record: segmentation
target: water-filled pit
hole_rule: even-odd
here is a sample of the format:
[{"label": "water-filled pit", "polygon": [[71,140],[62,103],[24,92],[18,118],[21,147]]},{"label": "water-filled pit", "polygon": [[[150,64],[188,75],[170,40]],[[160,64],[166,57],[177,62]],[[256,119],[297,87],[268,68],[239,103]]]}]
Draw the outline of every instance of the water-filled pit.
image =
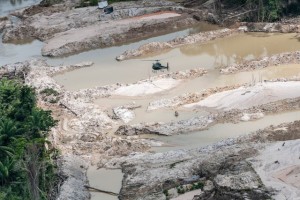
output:
[{"label": "water-filled pit", "polygon": [[[256,58],[289,51],[295,51],[300,49],[300,43],[296,34],[279,34],[253,33],[241,34],[221,39],[217,39],[202,45],[189,45],[163,52],[158,55],[153,55],[121,62],[117,62],[114,58],[126,50],[134,49],[142,44],[154,41],[166,41],[178,36],[186,35],[190,33],[216,29],[217,27],[203,24],[200,28],[189,29],[152,38],[130,44],[102,49],[93,50],[67,57],[59,58],[47,58],[48,62],[53,65],[64,64],[72,64],[84,61],[94,61],[94,66],[65,73],[56,76],[55,80],[69,90],[75,90],[116,83],[130,83],[153,76],[151,69],[151,62],[144,62],[143,59],[164,59],[163,63],[170,62],[171,72],[175,71],[202,67],[208,70],[208,74],[196,79],[186,81],[174,89],[160,94],[136,98],[115,97],[96,100],[96,103],[110,109],[115,106],[123,105],[133,101],[143,106],[135,111],[137,116],[131,123],[161,121],[166,122],[191,118],[196,115],[204,115],[206,112],[182,111],[179,117],[175,118],[173,109],[146,112],[148,102],[162,98],[168,98],[188,92],[196,92],[208,88],[245,83],[253,81],[253,77],[257,80],[266,80],[284,77],[300,76],[300,65],[275,66],[248,72],[242,72],[230,75],[223,75],[219,73],[218,67]],[[235,124],[218,124],[206,130],[187,134],[167,137],[148,135],[142,137],[151,138],[165,142],[167,146],[151,148],[154,152],[161,152],[183,148],[194,148],[208,145],[229,137],[234,137],[252,132],[270,125],[275,125],[285,122],[299,120],[299,111],[266,116],[260,120]],[[40,50],[44,43],[37,41],[33,41],[25,44],[4,44],[0,42],[0,65],[22,61],[31,57],[41,58]],[[97,187],[114,192],[118,192],[121,186],[122,174],[120,170],[114,171],[102,169],[98,170],[92,166],[88,171],[88,176],[91,186]],[[13,5],[6,1],[0,0],[0,16],[23,6],[37,3],[39,1],[21,1]],[[115,199],[117,198],[100,193],[92,193],[92,199]]]}]

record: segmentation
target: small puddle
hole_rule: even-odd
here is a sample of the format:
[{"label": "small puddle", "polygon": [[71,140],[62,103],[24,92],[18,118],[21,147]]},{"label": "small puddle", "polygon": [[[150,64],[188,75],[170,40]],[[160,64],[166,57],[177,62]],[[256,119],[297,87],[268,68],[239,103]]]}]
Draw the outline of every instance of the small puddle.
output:
[{"label": "small puddle", "polygon": [[215,125],[207,130],[194,132],[192,133],[170,136],[146,135],[141,137],[145,138],[149,138],[164,142],[166,146],[158,147],[154,147],[150,150],[157,152],[164,152],[172,150],[185,149],[189,149],[201,147],[215,143],[228,138],[234,138],[239,136],[248,134],[267,127],[271,125],[275,126],[287,122],[291,122],[296,120],[300,120],[300,111],[296,111],[292,112],[289,112],[266,116],[263,118],[255,121],[243,122],[236,124],[229,123],[219,124]]},{"label": "small puddle", "polygon": [[[117,195],[120,191],[122,183],[123,175],[123,174],[120,169],[106,169],[102,168],[98,170],[96,166],[90,166],[88,170],[87,171],[87,175],[89,182],[89,186],[102,190],[117,193]],[[91,200],[118,200],[118,197],[116,196],[111,195],[99,192],[91,192]]]}]

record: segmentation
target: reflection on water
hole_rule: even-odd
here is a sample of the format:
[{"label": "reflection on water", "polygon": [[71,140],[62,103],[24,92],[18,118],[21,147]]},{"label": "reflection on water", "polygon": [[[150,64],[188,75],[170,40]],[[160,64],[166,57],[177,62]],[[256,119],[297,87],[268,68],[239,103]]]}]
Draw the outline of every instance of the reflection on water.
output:
[{"label": "reflection on water", "polygon": [[255,33],[250,33],[246,35],[241,34],[236,36],[228,37],[225,39],[220,39],[203,45],[199,45],[195,44],[181,47],[179,52],[187,56],[207,56],[214,60],[214,66],[219,66],[228,65],[241,62],[243,60],[249,60],[257,58],[263,56],[268,56],[270,55],[288,51],[296,51],[300,49],[300,44],[298,40],[298,36],[295,34],[277,34]]},{"label": "reflection on water", "polygon": [[16,5],[18,2],[18,4],[22,4],[23,0],[10,0],[8,1],[12,4],[10,5]]},{"label": "reflection on water", "polygon": [[[48,61],[52,64],[69,64],[76,63],[88,60],[92,61],[95,63],[92,67],[86,68],[86,70],[81,69],[64,74],[56,76],[55,78],[59,83],[64,85],[70,90],[74,90],[91,87],[98,85],[104,85],[119,82],[126,83],[130,83],[141,79],[148,78],[151,74],[151,62],[145,62],[140,59],[137,59],[120,62],[116,61],[115,57],[127,50],[135,49],[139,47],[140,45],[155,41],[167,41],[171,39],[176,37],[188,35],[190,31],[195,28],[191,28],[185,30],[160,36],[151,38],[137,42],[116,47],[112,47],[103,49],[99,49],[81,53],[76,55],[63,58],[55,58]],[[206,31],[218,28],[215,26],[207,25],[203,25],[203,23],[198,31]],[[67,83],[72,83],[71,86]]]},{"label": "reflection on water", "polygon": [[[13,44],[3,43],[0,39],[0,66],[11,63],[19,62],[27,60],[32,57],[41,57],[40,54],[40,50],[42,47],[43,43],[37,40],[29,42],[25,44]],[[1,39],[1,35],[0,33],[0,37]]]},{"label": "reflection on water", "polygon": [[[160,55],[156,56],[147,57],[147,59],[155,59],[168,58],[161,62],[169,62],[171,72],[174,71],[203,67],[209,70],[208,78],[218,79],[219,73],[212,75],[215,77],[210,77],[211,72],[221,65],[226,65],[263,56],[271,55],[283,52],[300,50],[300,43],[297,39],[296,34],[269,34],[263,33],[259,34],[253,33],[242,34],[226,38],[215,40],[203,45],[193,45],[183,46],[164,53],[160,52]],[[110,84],[118,82],[125,83],[131,83],[154,75],[151,71],[151,62],[145,62],[140,59],[134,59],[121,62],[116,62],[115,57],[125,50],[136,48],[140,43],[119,47],[115,47],[83,53],[76,56],[75,60],[91,60],[95,62],[95,66],[74,71],[54,77],[57,81],[68,89],[73,90]],[[66,58],[65,61],[69,61],[70,58]]]},{"label": "reflection on water", "polygon": [[161,141],[165,143],[170,146],[162,147],[155,147],[151,150],[158,152],[163,152],[171,150],[182,149],[188,149],[201,147],[212,144],[227,138],[231,138],[240,136],[245,135],[250,133],[267,127],[271,125],[277,126],[282,123],[295,121],[300,119],[300,111],[296,111],[294,112],[290,112],[267,116],[261,119],[256,121],[244,122],[236,124],[227,123],[223,124],[218,124],[212,127],[207,130],[191,133],[172,136],[166,136],[148,135],[143,138],[153,138],[157,140]]},{"label": "reflection on water", "polygon": [[[54,65],[65,64],[74,64],[88,60],[93,61],[98,65],[102,64],[106,64],[113,65],[113,67],[105,69],[105,71],[111,69],[120,67],[119,62],[115,61],[115,57],[120,54],[126,50],[136,48],[141,45],[153,41],[166,41],[170,39],[188,34],[190,30],[193,30],[194,28],[184,30],[148,39],[133,43],[120,46],[94,50],[67,57],[59,58],[46,58],[50,64]],[[0,39],[0,66],[6,64],[13,63],[26,60],[32,57],[37,57],[41,58],[41,50],[43,43],[37,40],[33,41],[21,41],[24,42],[17,45],[11,44],[3,44]],[[203,31],[214,29],[217,29],[217,26],[204,23],[200,23],[201,30],[197,27],[199,26],[195,27],[198,31],[202,30]],[[85,72],[91,76],[96,75],[96,77],[93,77],[92,80],[98,79],[99,75],[94,73],[92,68],[92,71]],[[88,84],[89,82],[87,79],[86,81]],[[2,37],[0,34],[0,38]],[[80,76],[81,78],[84,76]]]},{"label": "reflection on water", "polygon": [[111,109],[120,106],[128,104],[132,104],[133,102],[137,105],[142,106],[134,111],[136,117],[128,124],[133,124],[145,122],[173,122],[190,118],[201,115],[206,115],[207,113],[203,111],[199,112],[199,110],[186,110],[183,108],[178,108],[176,109],[179,113],[178,117],[174,116],[175,109],[163,109],[151,111],[147,111],[147,108],[150,102],[160,99],[167,98],[165,99],[171,98],[178,95],[190,92],[199,92],[204,89],[218,87],[223,87],[227,85],[234,85],[239,84],[250,83],[256,80],[257,83],[260,80],[270,80],[284,77],[289,78],[296,76],[300,76],[300,64],[289,64],[291,65],[274,66],[261,69],[253,71],[236,73],[236,74],[223,75],[218,73],[218,70],[210,71],[209,75],[192,80],[180,85],[176,88],[172,90],[162,93],[145,97],[132,98],[126,97],[100,98],[94,102],[111,113],[112,113]]},{"label": "reflection on water", "polygon": [[4,16],[15,10],[23,8],[29,6],[37,4],[42,0],[0,0],[0,16]]},{"label": "reflection on water", "polygon": [[198,26],[188,30],[188,33],[189,35],[194,34],[201,32],[206,31],[216,30],[220,28],[219,27],[215,25],[206,23],[201,23],[197,25]]},{"label": "reflection on water", "polygon": [[228,86],[232,85],[249,83],[256,82],[256,84],[260,80],[272,80],[280,78],[291,78],[295,76],[300,76],[300,64],[292,64],[288,65],[273,66],[264,68],[253,71],[249,71],[226,75],[219,73],[219,70],[210,70],[207,75],[202,77],[191,80],[184,84],[183,84],[166,94],[168,96],[190,92],[198,92],[204,89],[211,88]]}]

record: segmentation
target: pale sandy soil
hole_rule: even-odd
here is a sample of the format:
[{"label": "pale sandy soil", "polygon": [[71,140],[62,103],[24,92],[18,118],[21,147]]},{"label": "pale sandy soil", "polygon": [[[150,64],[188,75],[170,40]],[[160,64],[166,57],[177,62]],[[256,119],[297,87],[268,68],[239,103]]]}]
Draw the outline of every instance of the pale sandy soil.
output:
[{"label": "pale sandy soil", "polygon": [[109,35],[115,34],[119,32],[123,32],[122,30],[133,28],[137,27],[141,23],[153,20],[164,19],[180,16],[180,15],[174,12],[159,12],[161,13],[147,15],[125,19],[112,21],[113,22],[101,22],[96,24],[81,28],[72,29],[65,32],[59,33],[55,35],[55,37],[45,42],[47,43],[43,48],[43,52],[48,52],[54,49],[58,49],[69,43],[77,43],[88,40],[92,38],[103,37],[109,37]]},{"label": "pale sandy soil", "polygon": [[130,18],[131,19],[160,19],[172,17],[177,17],[181,15],[175,12],[169,11],[161,11],[163,12],[158,12],[144,15],[140,16],[138,16]]},{"label": "pale sandy soil", "polygon": [[259,175],[262,181],[267,187],[271,187],[280,192],[275,195],[273,199],[280,200],[285,200],[289,199],[294,200],[300,200],[300,158],[299,160],[300,153],[300,139],[296,140],[292,140],[283,142],[277,142],[269,146],[265,149],[261,151],[259,156],[249,160],[254,168]]},{"label": "pale sandy soil", "polygon": [[173,17],[177,17],[181,15],[180,14],[173,12],[159,12],[157,13],[149,14],[138,17],[135,18],[146,19],[150,19],[148,20],[155,19],[161,19]]},{"label": "pale sandy soil", "polygon": [[210,107],[227,110],[238,108],[239,109],[244,109],[263,104],[289,98],[295,98],[300,96],[300,82],[296,81],[291,81],[289,82],[275,82],[259,83],[253,86],[249,87],[241,87],[237,89],[222,92],[214,94],[199,102],[185,105],[184,107],[188,108],[199,107]]},{"label": "pale sandy soil", "polygon": [[176,80],[172,78],[163,78],[165,79],[161,79],[150,81],[145,81],[139,82],[136,84],[121,87],[114,91],[116,92],[112,93],[115,95],[126,96],[141,96],[148,95],[165,91],[173,88],[177,86],[181,82],[180,80]]}]

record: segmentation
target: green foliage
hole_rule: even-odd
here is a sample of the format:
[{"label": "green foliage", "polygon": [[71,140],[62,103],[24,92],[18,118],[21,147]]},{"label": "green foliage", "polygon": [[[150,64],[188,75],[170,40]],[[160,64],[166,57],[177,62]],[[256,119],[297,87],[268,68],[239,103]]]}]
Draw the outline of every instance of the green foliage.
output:
[{"label": "green foliage", "polygon": [[59,92],[58,92],[55,90],[51,88],[47,88],[45,89],[41,91],[40,90],[40,95],[42,95],[43,102],[44,101],[45,101],[53,104],[58,102],[60,97],[59,96]]},{"label": "green foliage", "polygon": [[286,6],[283,11],[285,15],[293,15],[291,16],[295,15],[296,16],[300,14],[300,4],[298,0],[298,3],[292,3]]},{"label": "green foliage", "polygon": [[45,94],[46,96],[55,95],[53,96],[58,96],[59,94],[57,91],[51,88],[47,88],[45,89],[41,91],[40,90],[40,94]]},{"label": "green foliage", "polygon": [[180,187],[177,187],[177,193],[180,194],[184,194],[186,192],[184,188],[182,186],[178,186]]},{"label": "green foliage", "polygon": [[52,5],[59,4],[59,3],[63,3],[65,1],[61,0],[42,0],[40,3],[41,6],[48,7]]},{"label": "green foliage", "polygon": [[191,189],[192,190],[203,189],[204,185],[202,182],[197,182],[199,183],[193,183],[193,185]]},{"label": "green foliage", "polygon": [[[269,0],[265,2],[264,3],[264,11],[266,14],[266,21],[274,21],[279,19],[280,17],[281,11],[282,13],[282,8],[280,6],[280,0]],[[264,19],[261,20],[264,21]]]},{"label": "green foliage", "polygon": [[168,190],[163,190],[163,192],[167,198],[169,195]]},{"label": "green foliage", "polygon": [[90,6],[94,6],[98,5],[98,0],[89,0],[89,4]]},{"label": "green foliage", "polygon": [[[295,12],[299,12],[297,10],[297,6],[293,5],[294,6],[287,5],[287,2],[284,0],[225,0],[221,1],[217,1],[222,3],[226,9],[244,9],[245,11],[249,11],[246,16],[244,20],[253,21],[258,21],[262,22],[266,21],[270,21],[270,22],[279,20],[283,15],[285,13],[286,15],[290,11],[289,8],[295,9]],[[300,3],[294,3],[297,5]]]},{"label": "green foliage", "polygon": [[[0,199],[17,200],[34,200],[47,199],[54,182],[56,178],[55,174],[56,168],[51,158],[51,152],[45,148],[46,138],[48,131],[57,123],[51,116],[51,112],[40,109],[36,105],[36,100],[35,91],[29,87],[12,80],[2,79],[0,82]],[[57,94],[54,91],[46,90],[45,93]]]},{"label": "green foliage", "polygon": [[108,0],[108,2],[109,4],[117,2],[121,2],[128,1],[133,1],[131,0]]}]

